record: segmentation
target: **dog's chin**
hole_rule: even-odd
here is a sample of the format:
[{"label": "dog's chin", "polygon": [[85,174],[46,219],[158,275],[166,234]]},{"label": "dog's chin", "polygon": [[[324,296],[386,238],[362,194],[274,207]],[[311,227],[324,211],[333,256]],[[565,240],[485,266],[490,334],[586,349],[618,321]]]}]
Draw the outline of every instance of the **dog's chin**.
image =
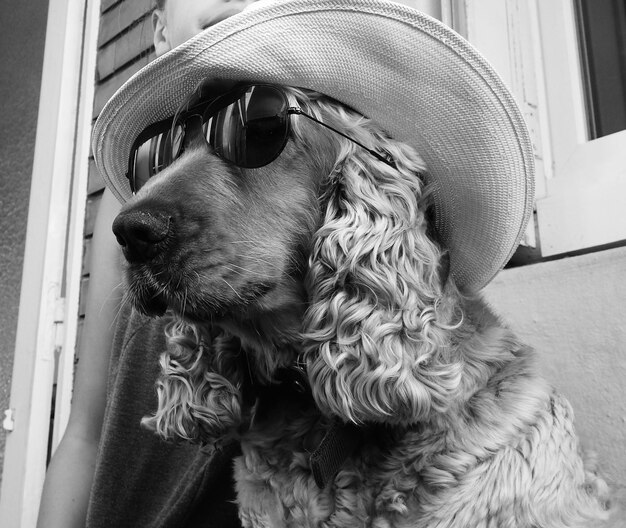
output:
[{"label": "dog's chin", "polygon": [[163,294],[156,294],[145,298],[131,297],[131,301],[136,310],[149,317],[162,317],[168,311],[177,316],[190,322],[199,323],[214,320],[224,313],[224,310],[218,308],[210,309],[200,309],[193,307],[183,307],[178,303],[173,301]]},{"label": "dog's chin", "polygon": [[133,306],[141,313],[150,317],[160,317],[164,315],[168,308],[168,303],[166,298],[162,295],[157,294],[145,300],[140,300],[136,298],[131,299]]},{"label": "dog's chin", "polygon": [[169,292],[165,289],[155,289],[148,287],[131,287],[128,293],[131,302],[137,311],[149,317],[161,317],[168,311],[190,322],[199,323],[210,321],[217,321],[224,318],[229,318],[233,314],[240,314],[254,308],[270,292],[274,289],[271,285],[262,283],[258,284],[250,284],[238,291],[232,291],[232,298],[223,296],[219,297],[205,293],[199,296],[196,292],[187,295],[182,298],[174,292]]}]

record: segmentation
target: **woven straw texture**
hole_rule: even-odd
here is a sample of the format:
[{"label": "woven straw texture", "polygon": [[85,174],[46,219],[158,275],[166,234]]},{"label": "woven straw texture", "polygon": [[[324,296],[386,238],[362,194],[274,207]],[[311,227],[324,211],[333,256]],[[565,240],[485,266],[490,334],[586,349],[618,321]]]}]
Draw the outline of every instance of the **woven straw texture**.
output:
[{"label": "woven straw texture", "polygon": [[290,0],[257,2],[243,12],[220,23],[148,65],[124,85],[103,109],[95,126],[92,145],[96,163],[110,187],[121,201],[130,199],[130,190],[125,175],[130,148],[137,135],[148,125],[173,114],[183,99],[205,78],[255,81],[304,87],[329,95],[373,119],[393,137],[414,146],[429,166],[429,178],[435,186],[436,227],[451,255],[451,271],[458,285],[466,291],[480,290],[504,266],[517,246],[532,211],[534,192],[533,154],[527,130],[517,106],[498,75],[470,44],[438,21],[405,6],[383,0]]}]

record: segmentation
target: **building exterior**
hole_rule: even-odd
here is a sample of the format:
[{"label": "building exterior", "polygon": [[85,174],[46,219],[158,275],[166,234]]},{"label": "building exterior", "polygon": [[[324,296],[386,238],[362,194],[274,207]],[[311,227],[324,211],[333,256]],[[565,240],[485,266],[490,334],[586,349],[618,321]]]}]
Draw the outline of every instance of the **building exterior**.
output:
[{"label": "building exterior", "polygon": [[[519,335],[536,348],[545,376],[572,401],[582,442],[596,451],[602,472],[616,489],[618,499],[626,504],[626,326],[623,314],[626,301],[626,18],[624,2],[613,0],[405,0],[454,28],[482,51],[514,93],[531,130],[537,166],[537,203],[533,222],[511,264],[484,290],[485,297]],[[82,315],[81,301],[89,280],[89,241],[103,185],[88,150],[91,123],[115,89],[154,57],[150,24],[151,0],[51,0],[45,3],[23,0],[2,13],[0,90],[5,125],[0,133],[0,238],[2,306],[0,310],[0,409],[3,426],[0,430],[0,519],[3,527],[34,527],[46,462],[62,435],[70,408],[74,362],[81,358],[76,346]]]}]

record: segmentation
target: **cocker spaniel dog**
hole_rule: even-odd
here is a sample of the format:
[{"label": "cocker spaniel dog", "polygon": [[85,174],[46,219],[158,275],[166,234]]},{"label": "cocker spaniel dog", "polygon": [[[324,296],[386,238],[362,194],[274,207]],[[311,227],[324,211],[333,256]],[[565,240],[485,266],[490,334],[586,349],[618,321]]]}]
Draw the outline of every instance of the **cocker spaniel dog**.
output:
[{"label": "cocker spaniel dog", "polygon": [[[513,335],[477,296],[462,295],[448,272],[448,257],[432,226],[429,190],[422,176],[428,169],[414,148],[389,138],[376,124],[330,98],[305,90],[264,85],[237,87],[197,110],[198,97],[187,105],[162,138],[173,153],[170,165],[152,179],[133,174],[136,196],[126,204],[113,227],[128,261],[128,296],[136,308],[151,315],[173,314],[167,333],[171,347],[161,358],[162,376],[158,384],[158,412],[144,421],[162,437],[216,445],[228,438],[240,441],[243,453],[236,461],[234,471],[241,519],[245,527],[410,527],[433,528],[573,527],[606,517],[605,484],[581,459],[570,404],[538,376],[532,351]],[[256,124],[244,137],[239,125],[245,121]],[[275,105],[270,113],[258,108]]]}]

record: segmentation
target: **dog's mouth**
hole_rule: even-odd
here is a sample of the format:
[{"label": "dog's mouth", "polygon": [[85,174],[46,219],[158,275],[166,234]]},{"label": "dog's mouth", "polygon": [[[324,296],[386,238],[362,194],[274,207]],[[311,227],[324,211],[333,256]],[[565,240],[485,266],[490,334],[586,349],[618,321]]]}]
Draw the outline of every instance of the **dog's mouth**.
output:
[{"label": "dog's mouth", "polygon": [[136,310],[146,315],[153,317],[159,317],[163,315],[172,304],[171,298],[163,287],[159,287],[150,276],[151,274],[145,270],[134,269],[131,267],[126,270],[127,287],[126,296]]},{"label": "dog's mouth", "polygon": [[258,304],[263,298],[275,289],[275,285],[270,281],[263,281],[247,282],[236,286],[224,281],[228,285],[220,290],[206,289],[197,284],[185,282],[182,277],[170,277],[167,284],[159,284],[156,279],[160,274],[144,269],[128,269],[128,287],[127,294],[134,307],[143,314],[153,317],[163,316],[168,310],[190,321],[199,322],[219,319],[234,313],[239,313]]}]

